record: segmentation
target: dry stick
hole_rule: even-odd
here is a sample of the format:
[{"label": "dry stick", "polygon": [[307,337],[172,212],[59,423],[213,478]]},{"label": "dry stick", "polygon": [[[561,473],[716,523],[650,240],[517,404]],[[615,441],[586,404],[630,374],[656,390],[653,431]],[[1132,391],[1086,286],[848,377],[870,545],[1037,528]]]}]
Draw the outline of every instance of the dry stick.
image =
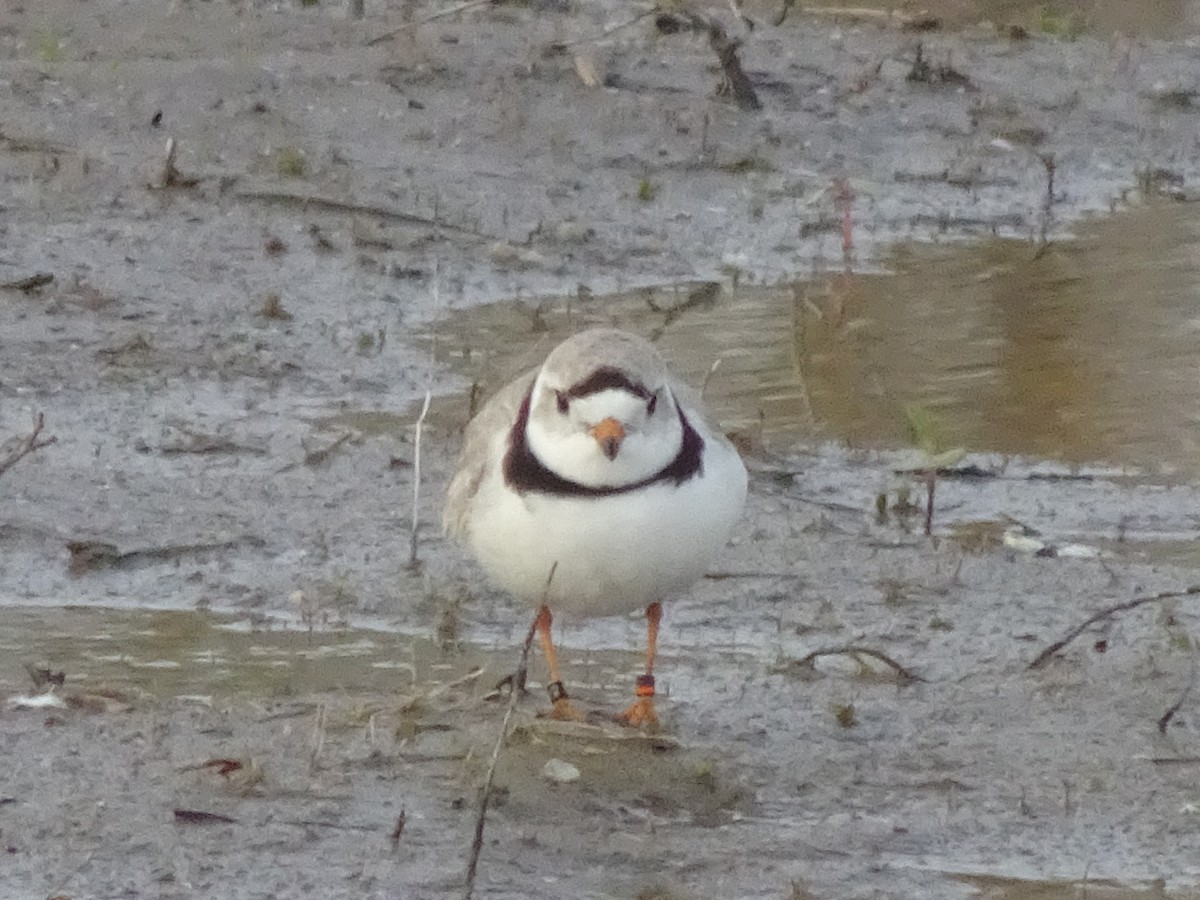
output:
[{"label": "dry stick", "polygon": [[931,467],[925,470],[924,479],[926,483],[927,493],[927,503],[924,522],[924,533],[927,537],[931,535],[934,509],[934,502],[937,471],[935,467]]},{"label": "dry stick", "polygon": [[[476,820],[473,841],[466,876],[463,900],[471,900],[473,893],[479,857],[482,848],[486,815],[490,799],[494,775],[500,753],[507,737],[509,725],[521,692],[518,686],[525,683],[531,646],[536,633],[538,617],[534,618],[525,638],[507,709],[491,755],[490,763],[486,776]],[[552,566],[546,584],[547,594],[557,566],[557,561]]]},{"label": "dry stick", "polygon": [[8,281],[0,282],[0,290],[16,290],[29,294],[55,281],[55,276],[51,273],[39,272],[31,275]]},{"label": "dry stick", "polygon": [[380,205],[364,204],[313,194],[306,194],[274,189],[245,188],[237,191],[235,196],[239,199],[259,201],[264,203],[289,204],[333,212],[372,215],[384,219],[408,224],[440,228],[477,237],[489,237],[481,232],[441,220],[436,217],[427,217]]},{"label": "dry stick", "polygon": [[1189,680],[1175,703],[1171,705],[1157,721],[1157,727],[1160,733],[1164,735],[1170,722],[1189,697],[1197,682],[1197,677],[1200,672],[1200,667],[1198,667],[1197,648],[1194,640],[1190,640],[1192,652]]},{"label": "dry stick", "polygon": [[423,425],[431,404],[431,392],[427,390],[421,412],[417,420],[415,429],[413,475],[413,503],[409,567],[415,569],[418,565],[419,512],[421,472],[421,448]]},{"label": "dry stick", "polygon": [[192,187],[199,183],[199,178],[184,176],[175,165],[175,160],[178,146],[176,140],[172,137],[168,137],[164,150],[164,157],[159,175],[156,180],[150,183],[149,188],[157,190],[161,190],[174,187]]},{"label": "dry stick", "polygon": [[717,55],[731,93],[740,110],[760,110],[762,105],[749,78],[744,72],[737,54],[739,42],[729,38],[720,24],[710,20],[707,24],[707,28],[710,46]]},{"label": "dry stick", "polygon": [[551,49],[560,52],[577,45],[591,43],[598,44],[617,32],[640,22],[644,19],[659,13],[660,9],[656,6],[635,15],[631,18],[605,28],[597,35],[583,37],[567,41],[557,42],[550,45]]},{"label": "dry stick", "polygon": [[326,728],[327,710],[324,703],[318,705],[314,724],[313,739],[313,746],[310,756],[310,769],[315,770],[324,745]]},{"label": "dry stick", "polygon": [[1029,670],[1042,667],[1047,661],[1095,623],[1112,617],[1117,614],[1131,610],[1147,604],[1164,600],[1200,594],[1200,585],[1193,585],[1180,590],[1162,592],[1151,596],[1136,598],[1106,608],[1091,616],[1069,631],[1064,636],[1047,647],[1028,665]]},{"label": "dry stick", "polygon": [[824,656],[839,655],[863,655],[879,660],[895,671],[897,677],[904,681],[921,681],[925,680],[883,652],[868,647],[853,645],[843,647],[818,649],[791,664],[798,667],[812,666],[817,658]]},{"label": "dry stick", "polygon": [[1037,155],[1046,172],[1046,195],[1043,202],[1042,217],[1038,239],[1038,250],[1035,258],[1041,257],[1046,250],[1049,240],[1048,236],[1052,221],[1053,207],[1055,200],[1054,182],[1057,165],[1053,154],[1048,153]]},{"label": "dry stick", "polygon": [[842,18],[872,20],[896,20],[904,24],[916,20],[914,16],[887,9],[880,9],[861,7],[803,7],[804,14],[811,16],[827,16],[837,18]]},{"label": "dry stick", "polygon": [[57,438],[53,435],[39,441],[40,435],[44,427],[44,415],[39,412],[35,414],[33,429],[29,436],[22,441],[16,448],[12,450],[6,458],[0,461],[0,476],[23,458],[29,454],[56,442]]},{"label": "dry stick", "polygon": [[705,394],[712,378],[720,367],[722,363],[722,358],[718,357],[713,363],[703,379],[700,390],[700,396],[702,400],[705,399]]},{"label": "dry stick", "polygon": [[469,1],[433,13],[421,20],[407,23],[400,27],[367,40],[366,46],[375,46],[401,34],[407,30],[426,24],[435,20],[480,7],[497,3],[497,0],[467,0]]}]

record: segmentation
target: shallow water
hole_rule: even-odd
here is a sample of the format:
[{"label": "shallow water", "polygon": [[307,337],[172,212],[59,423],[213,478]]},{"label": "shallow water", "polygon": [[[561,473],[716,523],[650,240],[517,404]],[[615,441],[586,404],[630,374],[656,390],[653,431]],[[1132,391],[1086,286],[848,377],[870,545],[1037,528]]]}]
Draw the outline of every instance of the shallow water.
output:
[{"label": "shallow water", "polygon": [[275,621],[184,610],[115,609],[99,607],[30,608],[0,607],[0,651],[6,662],[0,669],[0,690],[29,690],[29,680],[22,664],[43,665],[66,676],[66,685],[106,685],[149,692],[161,700],[187,694],[218,700],[241,694],[264,698],[324,691],[401,691],[416,682],[418,669],[426,676],[440,655],[434,642],[381,631],[338,629],[306,630]]},{"label": "shallow water", "polygon": [[[902,447],[910,443],[904,409],[914,403],[935,413],[941,443],[974,451],[1042,457],[1074,464],[1105,462],[1155,473],[1191,475],[1197,463],[1200,400],[1195,374],[1200,370],[1200,307],[1195,300],[1200,274],[1200,224],[1189,206],[1151,205],[1085,227],[1077,241],[1039,248],[1026,242],[997,239],[970,245],[901,244],[884,259],[885,274],[822,275],[780,287],[692,284],[602,298],[575,297],[529,305],[513,302],[455,311],[428,339],[436,359],[471,377],[484,394],[538,361],[559,338],[585,325],[614,324],[650,335],[687,382],[701,387],[715,416],[726,429],[775,451],[787,452],[821,438],[860,447]],[[464,419],[461,407],[449,414]]]},{"label": "shallow water", "polygon": [[[929,0],[916,7],[938,17],[945,27],[960,28],[987,20],[1000,27],[1019,25],[1033,32],[1067,36],[1083,34],[1122,35],[1142,38],[1175,39],[1196,33],[1200,25],[1200,7],[1192,0],[1143,0],[1135,4],[1126,0],[1060,0],[1051,4],[1040,0]],[[884,10],[899,9],[910,13],[914,12],[904,4],[871,0],[829,0],[816,5],[825,10],[874,8]]]}]

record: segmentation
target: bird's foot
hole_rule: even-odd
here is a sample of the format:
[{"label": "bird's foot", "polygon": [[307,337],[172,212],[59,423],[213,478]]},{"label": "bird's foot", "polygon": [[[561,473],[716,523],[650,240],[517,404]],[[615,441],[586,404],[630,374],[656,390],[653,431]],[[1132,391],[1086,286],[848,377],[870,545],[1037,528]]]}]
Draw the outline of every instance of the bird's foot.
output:
[{"label": "bird's foot", "polygon": [[639,727],[646,726],[657,727],[659,723],[654,707],[655,681],[652,674],[647,673],[638,677],[636,685],[637,700],[623,712],[616,717],[616,721],[621,724],[632,727]]},{"label": "bird's foot", "polygon": [[645,726],[657,727],[659,723],[652,698],[640,697],[623,712],[617,715],[615,719],[618,723],[629,727],[640,728]]},{"label": "bird's foot", "polygon": [[571,704],[561,681],[556,681],[547,686],[552,704],[552,708],[548,712],[539,714],[542,717],[562,721],[586,722],[586,716]]}]

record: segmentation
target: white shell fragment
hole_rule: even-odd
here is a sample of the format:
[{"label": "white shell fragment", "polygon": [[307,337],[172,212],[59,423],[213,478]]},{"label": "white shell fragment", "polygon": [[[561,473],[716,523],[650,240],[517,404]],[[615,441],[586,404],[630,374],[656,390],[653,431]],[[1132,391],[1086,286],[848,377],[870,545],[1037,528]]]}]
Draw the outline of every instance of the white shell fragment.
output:
[{"label": "white shell fragment", "polygon": [[569,783],[579,780],[581,774],[579,769],[573,764],[557,758],[548,759],[542,769],[542,774],[547,780],[557,783]]}]

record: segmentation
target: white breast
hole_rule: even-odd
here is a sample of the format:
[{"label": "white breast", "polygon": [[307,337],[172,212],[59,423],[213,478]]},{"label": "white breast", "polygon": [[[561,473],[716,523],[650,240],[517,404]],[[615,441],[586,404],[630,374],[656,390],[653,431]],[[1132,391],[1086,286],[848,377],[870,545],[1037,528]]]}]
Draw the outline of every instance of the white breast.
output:
[{"label": "white breast", "polygon": [[[704,573],[741,515],[748,479],[737,452],[725,442],[706,436],[702,473],[678,485],[668,480],[633,492],[601,496],[562,496],[533,492],[518,495],[505,485],[499,470],[499,453],[492,453],[493,464],[472,503],[468,538],[481,564],[497,583],[533,606],[547,601],[551,608],[580,615],[615,615],[638,609],[687,587]],[[554,575],[547,592],[547,579],[553,567]]]}]

